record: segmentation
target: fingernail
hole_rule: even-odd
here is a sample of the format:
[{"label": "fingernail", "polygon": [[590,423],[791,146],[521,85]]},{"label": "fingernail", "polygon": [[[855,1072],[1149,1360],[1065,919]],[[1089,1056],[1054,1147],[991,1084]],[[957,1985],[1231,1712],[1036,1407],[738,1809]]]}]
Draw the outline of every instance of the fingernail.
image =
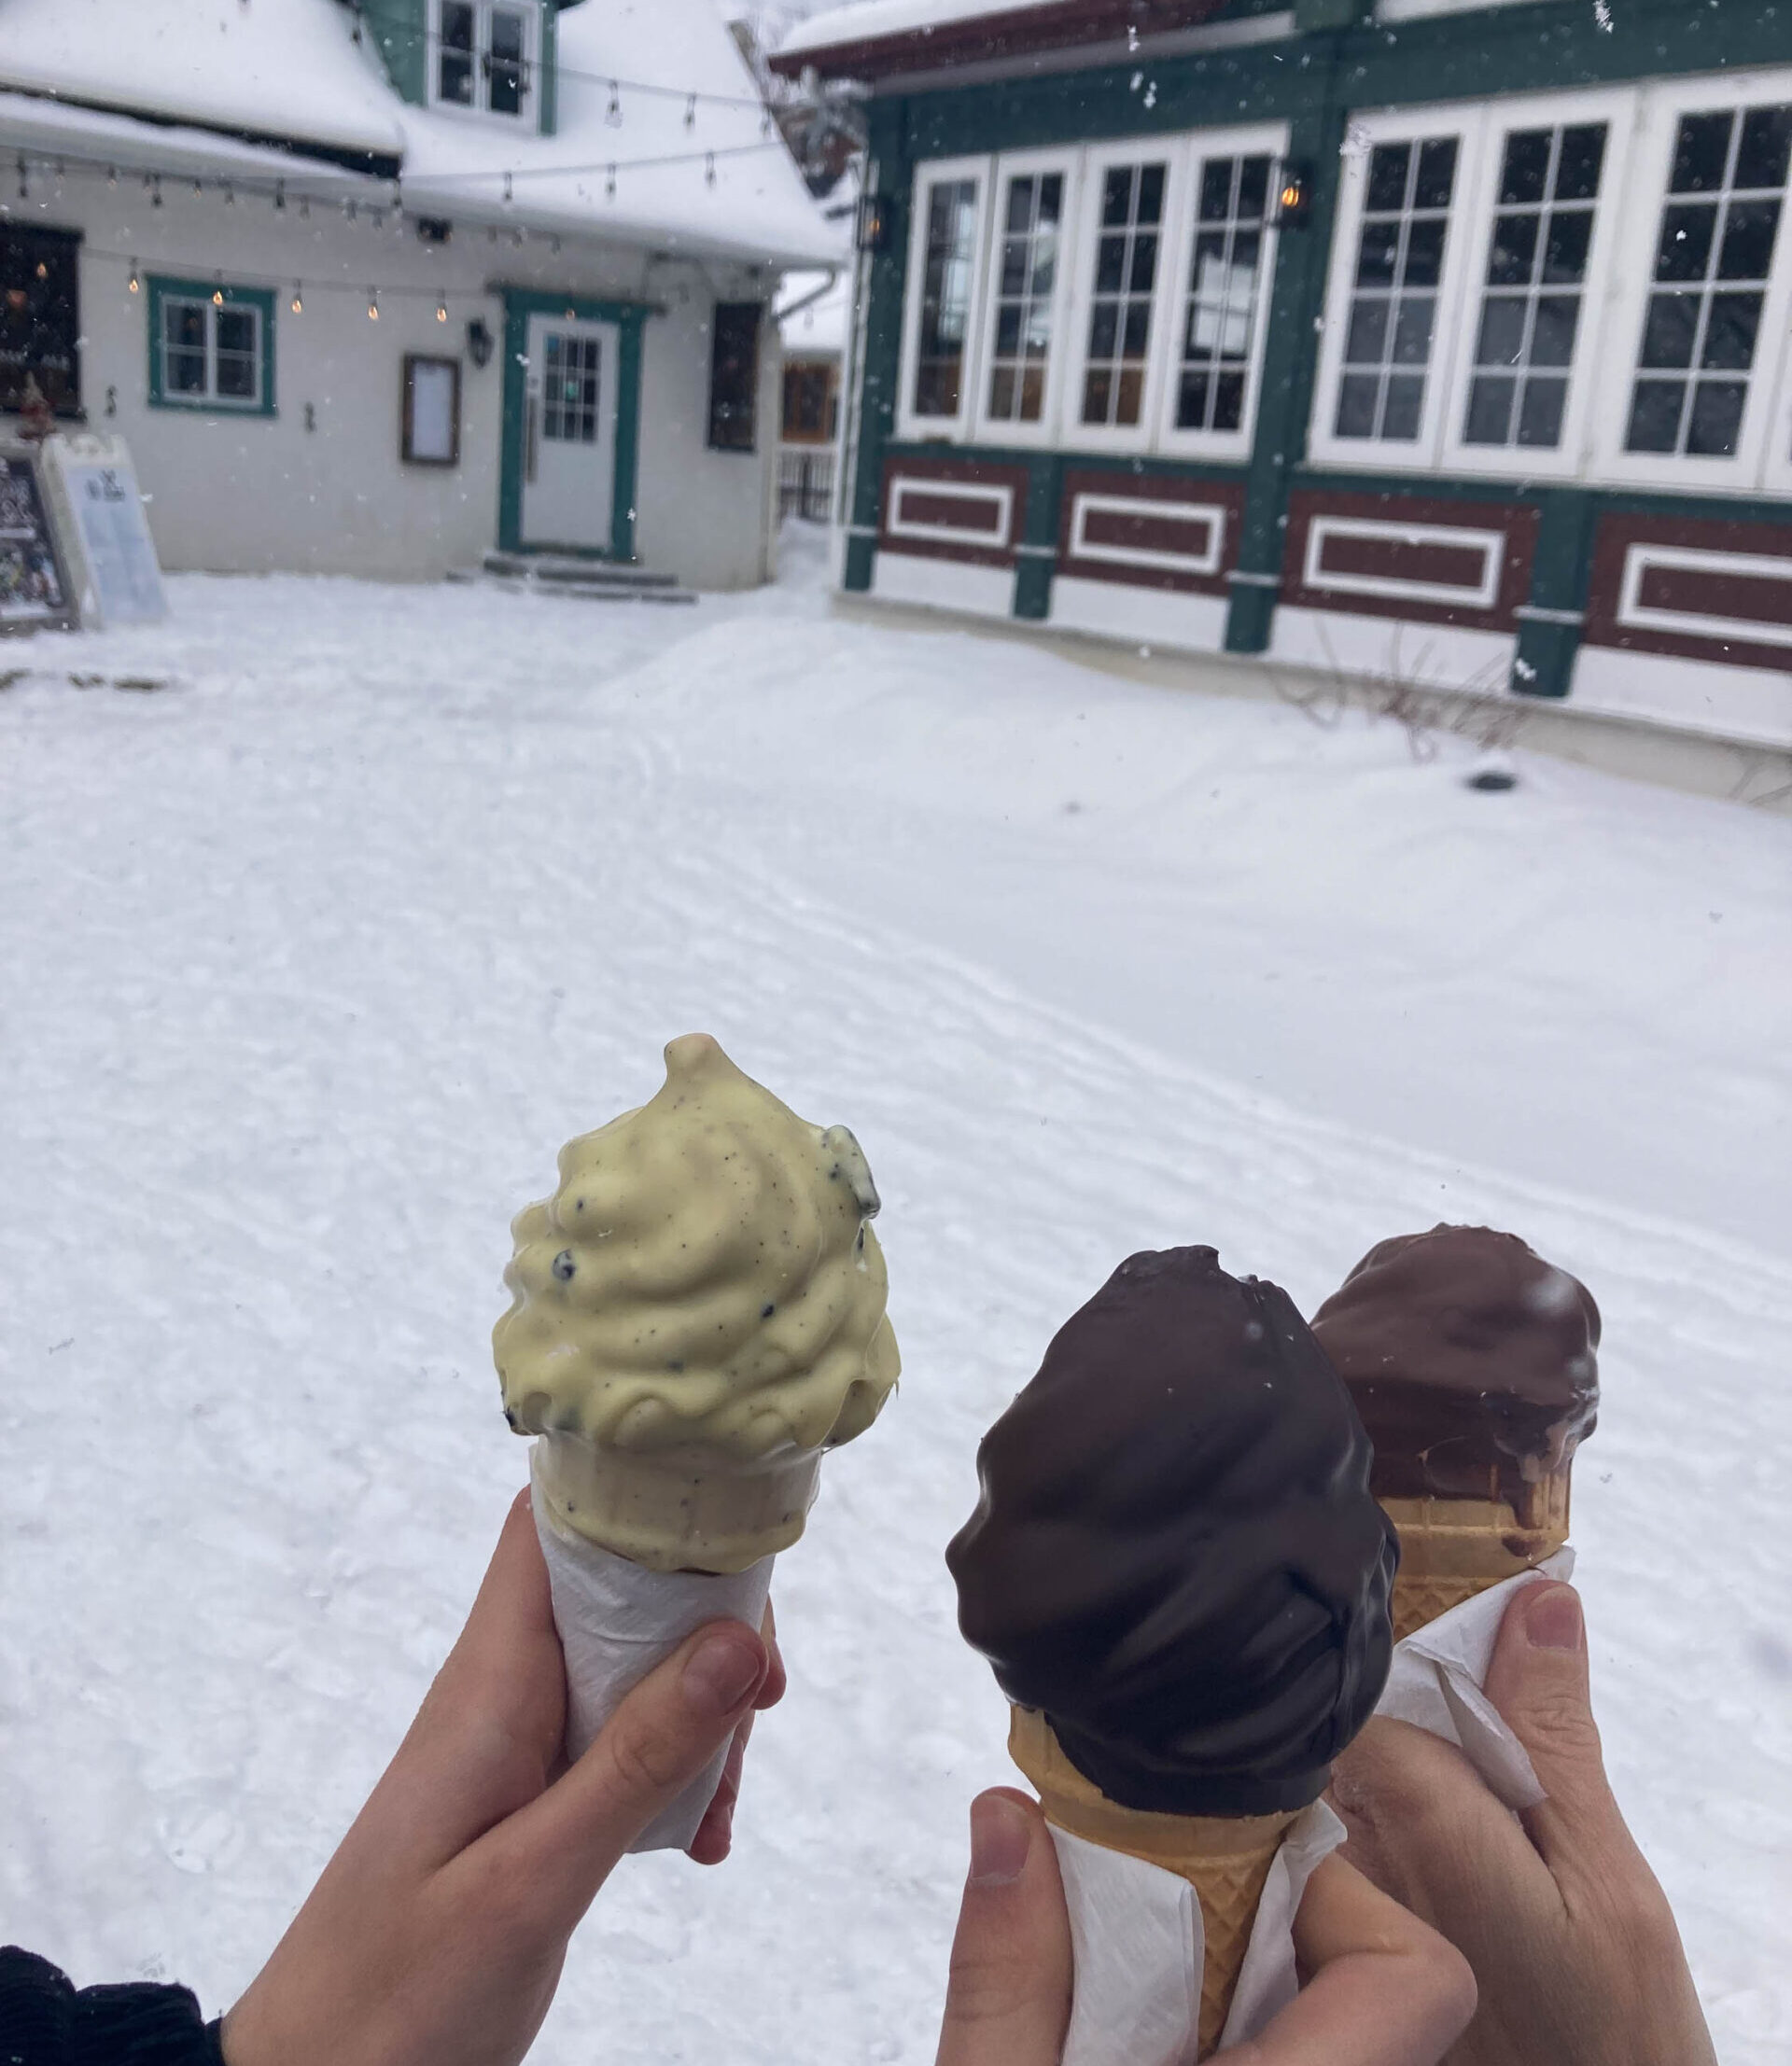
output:
[{"label": "fingernail", "polygon": [[1547,1586],[1531,1604],[1524,1622],[1527,1640],[1532,1647],[1559,1651],[1578,1652],[1584,1648],[1585,1631],[1584,1618],[1576,1593],[1565,1585]]},{"label": "fingernail", "polygon": [[742,1635],[717,1633],[701,1642],[685,1666],[682,1682],[686,1696],[694,1709],[718,1716],[731,1713],[746,1700],[758,1682],[763,1665],[763,1654]]},{"label": "fingernail", "polygon": [[1017,1879],[1025,1866],[1032,1840],[1032,1821],[1017,1804],[1001,1794],[977,1797],[971,1808],[971,1851],[970,1882],[975,1885],[1002,1885]]}]

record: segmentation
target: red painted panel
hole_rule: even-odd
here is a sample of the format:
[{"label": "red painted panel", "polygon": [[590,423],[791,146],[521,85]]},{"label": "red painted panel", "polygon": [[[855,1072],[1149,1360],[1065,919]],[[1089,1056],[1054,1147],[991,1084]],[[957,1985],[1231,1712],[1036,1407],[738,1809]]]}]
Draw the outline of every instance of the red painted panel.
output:
[{"label": "red painted panel", "polygon": [[[1444,624],[1509,633],[1516,630],[1518,607],[1528,599],[1540,516],[1537,505],[1524,502],[1473,502],[1394,492],[1374,493],[1309,489],[1291,494],[1280,600],[1284,604],[1318,610],[1376,615],[1412,622]],[[1467,528],[1500,532],[1505,539],[1495,598],[1491,609],[1446,600],[1435,602],[1406,595],[1379,595],[1304,586],[1310,523],[1319,515],[1399,524],[1421,533],[1428,528]],[[1337,572],[1366,573],[1371,578],[1463,581],[1468,561],[1467,582],[1481,579],[1480,554],[1449,541],[1422,539],[1417,541],[1349,539],[1351,551],[1390,552],[1406,560],[1397,572],[1391,557],[1369,566],[1345,565],[1336,551],[1348,541],[1336,538],[1325,545],[1326,565]]]}]

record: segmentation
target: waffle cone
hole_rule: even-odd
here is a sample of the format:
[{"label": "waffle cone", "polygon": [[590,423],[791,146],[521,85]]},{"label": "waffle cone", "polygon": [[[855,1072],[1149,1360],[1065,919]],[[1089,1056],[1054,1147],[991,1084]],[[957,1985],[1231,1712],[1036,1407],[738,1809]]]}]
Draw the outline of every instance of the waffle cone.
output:
[{"label": "waffle cone", "polygon": [[1085,1840],[1160,1866],[1188,1880],[1200,1903],[1205,1947],[1197,2057],[1205,2059],[1214,2051],[1223,2031],[1270,1865],[1298,1810],[1260,1817],[1186,1817],[1132,1809],[1109,1800],[1067,1758],[1043,1712],[1017,1707],[1012,1710],[1009,1754],[1038,1793],[1048,1822]]},{"label": "waffle cone", "polygon": [[1399,1534],[1401,1556],[1392,1601],[1394,1639],[1401,1640],[1463,1601],[1537,1565],[1563,1546],[1569,1531],[1570,1471],[1567,1466],[1526,1487],[1519,1511],[1504,1499],[1384,1499],[1379,1502]]}]

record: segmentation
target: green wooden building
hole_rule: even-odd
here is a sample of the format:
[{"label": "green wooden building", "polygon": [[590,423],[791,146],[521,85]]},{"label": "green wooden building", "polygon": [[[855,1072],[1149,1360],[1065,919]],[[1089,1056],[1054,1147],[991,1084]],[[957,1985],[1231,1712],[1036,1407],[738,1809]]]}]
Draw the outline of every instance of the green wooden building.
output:
[{"label": "green wooden building", "polygon": [[846,590],[1139,642],[1528,699],[1782,749],[1792,745],[1792,230],[1784,223],[1792,145],[1792,3],[1772,0],[860,0],[802,24],[777,56],[781,70],[863,82],[870,137],[843,483]]}]

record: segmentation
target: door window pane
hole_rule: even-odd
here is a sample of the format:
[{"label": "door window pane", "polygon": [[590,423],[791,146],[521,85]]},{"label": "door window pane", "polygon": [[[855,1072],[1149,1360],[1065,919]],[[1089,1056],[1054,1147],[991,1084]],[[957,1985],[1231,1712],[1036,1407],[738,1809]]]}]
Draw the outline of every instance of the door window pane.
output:
[{"label": "door window pane", "polygon": [[[1435,340],[1436,289],[1441,281],[1459,151],[1459,138],[1449,137],[1379,144],[1372,147],[1334,431],[1338,438],[1412,442],[1420,433],[1430,358]],[[1527,191],[1537,176],[1534,164],[1522,157],[1508,163],[1507,177],[1515,191]],[[1511,253],[1501,263],[1519,268],[1534,263],[1534,250],[1529,259]]]},{"label": "door window pane", "polygon": [[926,188],[925,236],[913,408],[917,417],[953,418],[959,413],[969,317],[979,186],[974,178],[940,181]]},{"label": "door window pane", "polygon": [[1059,172],[1011,175],[1002,202],[987,414],[997,421],[1037,423],[1042,418],[1051,339],[1052,309],[1060,235],[1064,179]]},{"label": "door window pane", "polygon": [[1758,340],[1759,320],[1780,230],[1792,143],[1792,104],[1746,110],[1718,110],[1685,115],[1680,119],[1657,246],[1652,291],[1646,309],[1625,443],[1629,452],[1736,457]]},{"label": "door window pane", "polygon": [[1607,134],[1605,123],[1519,130],[1505,136],[1463,439],[1471,445],[1554,450],[1561,440],[1568,385],[1560,370],[1572,366]]},{"label": "door window pane", "polygon": [[1253,354],[1264,289],[1264,226],[1271,165],[1267,153],[1207,159],[1201,168],[1187,302],[1182,325],[1175,423],[1177,429],[1230,432],[1242,428],[1245,374]]},{"label": "door window pane", "polygon": [[1131,427],[1141,421],[1167,178],[1167,164],[1158,162],[1108,167],[1104,173],[1095,260],[1094,293],[1081,415],[1084,425]]}]

